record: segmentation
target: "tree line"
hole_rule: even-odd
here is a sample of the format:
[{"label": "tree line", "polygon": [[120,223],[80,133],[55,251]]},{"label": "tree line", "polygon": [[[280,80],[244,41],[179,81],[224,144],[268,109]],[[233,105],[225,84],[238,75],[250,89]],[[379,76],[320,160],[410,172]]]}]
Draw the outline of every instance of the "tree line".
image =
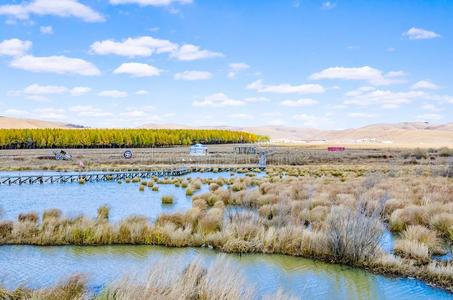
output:
[{"label": "tree line", "polygon": [[253,143],[267,139],[265,137],[250,133],[238,131],[220,130],[176,129],[0,129],[0,149],[28,149],[51,148],[116,148],[129,147],[133,148],[148,147],[161,147],[177,145],[190,145],[195,143],[210,144],[241,143]]}]

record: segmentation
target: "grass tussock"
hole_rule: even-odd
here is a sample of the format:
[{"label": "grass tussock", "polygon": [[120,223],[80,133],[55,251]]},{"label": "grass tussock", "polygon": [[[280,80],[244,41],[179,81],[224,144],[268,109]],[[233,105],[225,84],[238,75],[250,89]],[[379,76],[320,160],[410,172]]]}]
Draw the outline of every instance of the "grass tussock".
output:
[{"label": "grass tussock", "polygon": [[166,195],[162,196],[161,200],[162,204],[173,204],[174,202],[174,196],[172,195]]}]

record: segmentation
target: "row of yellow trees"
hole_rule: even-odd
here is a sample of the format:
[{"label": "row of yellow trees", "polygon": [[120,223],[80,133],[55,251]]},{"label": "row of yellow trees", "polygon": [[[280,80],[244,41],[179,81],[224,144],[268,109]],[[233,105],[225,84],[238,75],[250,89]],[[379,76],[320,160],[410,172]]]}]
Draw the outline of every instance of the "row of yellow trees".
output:
[{"label": "row of yellow trees", "polygon": [[159,147],[175,145],[189,145],[195,143],[211,144],[230,143],[253,143],[264,139],[264,137],[245,132],[222,130],[196,130],[176,129],[172,130],[162,129],[0,129],[0,148],[5,149],[44,148],[78,148],[119,147]]}]

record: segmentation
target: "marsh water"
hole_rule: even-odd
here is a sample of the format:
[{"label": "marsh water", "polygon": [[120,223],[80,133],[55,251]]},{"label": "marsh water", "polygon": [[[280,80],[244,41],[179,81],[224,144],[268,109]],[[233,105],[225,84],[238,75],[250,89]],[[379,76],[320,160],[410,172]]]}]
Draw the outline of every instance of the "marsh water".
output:
[{"label": "marsh water", "polygon": [[[36,288],[49,286],[73,274],[83,274],[87,276],[90,289],[96,293],[105,285],[128,274],[143,273],[158,262],[168,259],[186,264],[197,258],[207,264],[220,255],[213,250],[188,248],[178,249],[150,246],[112,246],[90,247],[67,246],[61,247],[0,246],[0,284],[10,288],[21,286]],[[420,281],[406,278],[393,278],[372,274],[363,270],[338,265],[334,265],[301,258],[276,255],[242,255],[222,254],[234,267],[239,269],[249,283],[255,285],[258,295],[270,294],[280,289],[302,299],[451,299],[453,294],[431,287]],[[164,212],[184,211],[191,207],[191,198],[185,196],[185,190],[171,185],[160,185],[159,193],[147,188],[145,192],[139,192],[137,184],[119,184],[115,182],[100,182],[81,185],[77,183],[10,186],[0,186],[0,206],[3,211],[2,219],[15,219],[20,212],[35,211],[41,214],[45,209],[60,208],[65,215],[74,215],[83,214],[94,217],[99,206],[105,204],[111,207],[111,220],[114,222],[131,215],[144,215],[152,219]],[[229,173],[196,173],[187,176],[212,178],[221,177],[230,177]],[[160,196],[168,194],[174,195],[176,202],[172,205],[161,205]],[[384,243],[391,246],[391,236],[386,236]],[[208,189],[204,186],[201,192]],[[0,172],[0,176],[8,175]]]}]

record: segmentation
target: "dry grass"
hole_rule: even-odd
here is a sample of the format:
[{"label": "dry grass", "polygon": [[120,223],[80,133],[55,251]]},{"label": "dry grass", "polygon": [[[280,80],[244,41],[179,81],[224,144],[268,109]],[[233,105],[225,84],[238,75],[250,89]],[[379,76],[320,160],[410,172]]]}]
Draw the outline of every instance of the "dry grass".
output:
[{"label": "dry grass", "polygon": [[[23,214],[18,222],[0,223],[0,244],[16,244],[57,245],[146,244],[179,247],[211,247],[225,252],[240,253],[273,253],[307,257],[368,268],[376,272],[417,277],[453,290],[453,274],[450,269],[436,265],[436,271],[427,267],[434,262],[432,255],[444,252],[445,245],[453,239],[453,228],[452,179],[435,176],[425,172],[416,176],[414,167],[402,168],[396,173],[381,169],[373,173],[366,173],[361,169],[332,169],[329,165],[312,168],[302,167],[270,167],[265,178],[249,176],[226,179],[210,179],[188,178],[183,180],[167,179],[160,180],[161,184],[187,186],[186,191],[196,191],[204,184],[211,187],[209,192],[193,195],[191,208],[187,212],[162,215],[152,224],[142,217],[132,217],[115,224],[109,223],[105,217],[92,220],[84,217],[74,219],[55,216],[44,217],[42,222],[33,214]],[[395,256],[387,256],[379,246],[385,225],[393,232],[400,235],[395,244]],[[160,181],[156,177],[153,182]]]}]

